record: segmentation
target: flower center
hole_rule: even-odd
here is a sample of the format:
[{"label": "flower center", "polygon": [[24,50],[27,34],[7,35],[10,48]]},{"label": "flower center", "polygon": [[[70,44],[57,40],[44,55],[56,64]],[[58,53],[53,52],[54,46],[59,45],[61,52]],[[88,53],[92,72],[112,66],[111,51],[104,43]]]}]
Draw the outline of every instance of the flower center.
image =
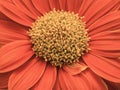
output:
[{"label": "flower center", "polygon": [[83,19],[79,17],[78,14],[75,14],[70,12],[62,11],[58,11],[54,10],[47,13],[43,16],[39,17],[33,24],[33,25],[29,31],[28,33],[31,38],[33,46],[33,48],[32,48],[35,53],[37,57],[43,57],[45,61],[49,62],[53,65],[56,66],[60,66],[60,67],[66,64],[70,64],[76,62],[78,62],[80,57],[86,52],[88,52],[88,42],[89,40],[85,26],[85,23],[81,20]]}]

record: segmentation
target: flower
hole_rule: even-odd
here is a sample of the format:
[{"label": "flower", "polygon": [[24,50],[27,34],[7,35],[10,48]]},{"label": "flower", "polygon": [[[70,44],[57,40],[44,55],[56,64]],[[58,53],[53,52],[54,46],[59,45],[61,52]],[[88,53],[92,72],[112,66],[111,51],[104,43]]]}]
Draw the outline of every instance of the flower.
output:
[{"label": "flower", "polygon": [[118,83],[120,82],[120,11],[118,10],[120,1],[118,0],[56,0],[0,0],[0,43],[2,46],[0,49],[0,89],[7,88],[10,90],[29,90],[27,89],[36,90],[80,90],[107,90],[109,84],[104,81],[105,80],[113,82]]}]

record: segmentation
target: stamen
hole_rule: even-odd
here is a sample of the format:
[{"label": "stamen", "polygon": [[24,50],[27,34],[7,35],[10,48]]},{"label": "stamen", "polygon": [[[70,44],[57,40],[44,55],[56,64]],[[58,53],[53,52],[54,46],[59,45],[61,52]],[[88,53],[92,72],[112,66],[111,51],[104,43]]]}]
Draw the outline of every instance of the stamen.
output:
[{"label": "stamen", "polygon": [[43,16],[39,17],[33,24],[33,25],[29,31],[28,33],[31,38],[33,46],[33,48],[32,48],[35,53],[37,57],[42,57],[44,58],[46,62],[50,62],[52,65],[56,66],[60,66],[60,67],[66,64],[70,64],[76,62],[78,62],[80,57],[85,53],[88,52],[88,42],[89,40],[85,26],[85,24],[82,19],[84,17],[79,17],[78,14],[70,13],[72,12],[68,12],[61,10],[63,11],[56,11],[54,8],[54,10],[47,13]]}]

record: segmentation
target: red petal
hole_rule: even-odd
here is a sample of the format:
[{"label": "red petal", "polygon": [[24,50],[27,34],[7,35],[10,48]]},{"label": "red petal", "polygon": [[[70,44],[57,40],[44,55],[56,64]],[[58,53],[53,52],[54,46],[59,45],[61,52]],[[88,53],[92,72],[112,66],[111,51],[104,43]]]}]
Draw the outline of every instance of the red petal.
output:
[{"label": "red petal", "polygon": [[2,46],[2,44],[0,44],[0,49]]},{"label": "red petal", "polygon": [[115,83],[107,81],[105,81],[108,87],[108,90],[120,90],[120,83]]},{"label": "red petal", "polygon": [[70,1],[67,0],[67,9],[69,11],[74,12],[74,8],[75,2],[72,0],[68,0]]},{"label": "red petal", "polygon": [[75,63],[71,65],[66,65],[62,68],[70,74],[73,75],[79,74],[83,71],[87,69],[87,67],[84,63],[80,62],[79,63]]},{"label": "red petal", "polygon": [[111,9],[115,7],[117,6],[115,5],[119,6],[117,5],[119,2],[119,0],[113,0],[115,1],[109,0],[96,0],[98,1],[94,1],[94,3],[92,3],[90,7],[88,9],[86,13],[84,14],[87,22],[87,26],[88,26],[94,22],[98,19],[110,12],[111,12]]},{"label": "red petal", "polygon": [[82,0],[67,0],[67,10],[73,12],[78,13],[80,7],[82,3]]},{"label": "red petal", "polygon": [[91,41],[89,43],[91,49],[94,50],[99,50],[104,51],[102,50],[106,51],[110,51],[119,52],[120,50],[120,46],[119,48],[120,44],[120,28],[119,30],[107,31],[101,32],[97,34],[92,36],[91,39]]},{"label": "red petal", "polygon": [[0,66],[0,72],[7,72],[15,69],[23,64],[27,61],[32,57],[34,53],[31,49],[31,46],[29,41],[25,40],[20,40],[22,41],[16,41],[3,46],[2,47],[1,49],[0,47],[0,63],[1,61]]},{"label": "red petal", "polygon": [[63,90],[80,90],[78,89],[85,90],[97,90],[95,89],[102,90],[107,90],[105,85],[101,79],[94,74],[89,70],[86,70],[77,75],[72,75],[68,73],[61,69],[59,72],[59,79],[60,85]]},{"label": "red petal", "polygon": [[53,87],[55,83],[56,77],[57,71],[56,73],[56,68],[50,65],[47,65],[45,72],[39,81],[33,88],[33,90],[52,90]]},{"label": "red petal", "polygon": [[8,86],[8,81],[11,74],[11,72],[7,72],[9,73],[0,73],[0,90],[4,89],[2,88],[7,88]]},{"label": "red petal", "polygon": [[77,13],[78,13],[80,8],[83,1],[81,0],[74,0],[75,3],[74,8],[74,12]]},{"label": "red petal", "polygon": [[[80,16],[84,16],[85,13],[88,9],[94,2],[94,0],[83,0],[82,4],[81,5],[78,12]],[[92,12],[93,12],[93,11],[92,10]],[[81,1],[82,1],[82,0],[81,0]]]},{"label": "red petal", "polygon": [[107,45],[101,44],[94,44],[92,45],[88,48],[96,50],[109,51],[119,51],[120,53],[120,44],[115,44],[111,45],[107,44],[109,45],[105,44]]},{"label": "red petal", "polygon": [[89,86],[87,84],[86,86],[84,82],[86,82],[83,80],[83,76],[82,78],[80,77],[77,76],[79,75],[72,75],[61,69],[59,72],[59,79],[60,85],[63,90],[80,90],[78,89],[84,90],[88,90]]},{"label": "red petal", "polygon": [[[26,15],[22,12],[13,4],[10,2],[5,1],[7,0],[3,1],[3,0],[0,2],[0,11],[8,17],[18,23],[26,26],[31,26],[33,21],[33,20]],[[7,7],[6,8],[6,6],[7,6]]]},{"label": "red petal", "polygon": [[92,48],[91,52],[93,52],[97,55],[108,58],[109,58],[113,59],[111,58],[118,59],[120,56],[120,52],[118,51],[110,51],[112,52],[108,51],[97,50],[93,50]]},{"label": "red petal", "polygon": [[35,8],[42,14],[44,14],[50,11],[50,9],[49,0],[32,0],[32,2]]},{"label": "red petal", "polygon": [[[99,39],[99,40],[106,40],[107,39],[106,37],[112,37],[111,39],[109,38],[108,40],[110,39],[111,40],[113,41],[113,39],[116,40],[120,38],[120,29],[115,29],[115,30],[113,29],[106,30],[95,34],[91,36],[91,43],[93,41],[94,42],[94,41]],[[113,38],[113,37],[115,37]],[[115,38],[116,37],[116,38]]]},{"label": "red petal", "polygon": [[[34,15],[34,13],[30,12],[29,8],[27,8],[24,1],[22,0],[12,0],[16,7],[17,8],[23,12],[25,14],[35,20],[38,18],[36,17],[38,16]],[[29,1],[30,3],[30,0]]]},{"label": "red petal", "polygon": [[42,15],[34,6],[31,0],[22,0],[27,8],[29,9],[29,11],[37,17]]},{"label": "red petal", "polygon": [[67,8],[66,9],[67,4],[66,6],[67,3],[67,0],[59,0],[60,9],[65,11]]},{"label": "red petal", "polygon": [[46,65],[46,63],[41,61],[37,58],[35,58],[33,59],[28,62],[23,66],[22,66],[14,71],[10,77],[9,82],[9,89],[12,90],[26,90],[30,89],[33,85],[37,83],[37,82],[42,76],[44,72]]},{"label": "red petal", "polygon": [[120,60],[117,60],[113,59],[115,60],[104,58],[99,56],[91,55],[93,54],[88,54],[83,57],[83,58],[86,63],[95,73],[104,78],[111,81],[116,82],[120,82],[120,76],[119,78],[120,74]]},{"label": "red petal", "polygon": [[[86,81],[89,81],[85,83],[88,85],[90,85],[90,86],[89,90],[108,90],[107,86],[103,80],[98,76],[95,74],[89,69],[88,68],[85,72],[81,73],[84,79],[85,77]],[[81,78],[82,78],[82,77],[81,76]]]},{"label": "red petal", "polygon": [[90,36],[94,35],[101,32],[108,30],[109,31],[113,30],[112,26],[113,28],[114,26],[117,27],[115,26],[119,27],[120,25],[120,21],[119,23],[120,19],[120,12],[116,11],[117,12],[113,12],[99,19],[95,22],[89,27],[88,28],[89,30],[88,31]]},{"label": "red petal", "polygon": [[56,81],[54,86],[53,89],[54,90],[62,90],[62,89],[59,82],[59,78],[57,77],[56,76]]},{"label": "red petal", "polygon": [[91,41],[90,44],[93,45],[93,44],[98,45],[119,45],[120,43],[120,41],[119,42],[120,39],[120,38],[119,36],[118,38],[116,37],[118,40],[119,38],[118,42],[117,40],[114,40],[110,39],[112,40],[108,40],[104,39],[106,40],[101,40]]},{"label": "red petal", "polygon": [[5,16],[1,11],[0,13],[0,20],[11,20]]},{"label": "red petal", "polygon": [[0,28],[0,42],[1,44],[5,44],[12,41],[18,40],[22,40],[29,39],[28,37],[26,28],[17,24],[13,22],[9,21],[0,20],[0,24],[1,22],[0,26],[1,30]]},{"label": "red petal", "polygon": [[54,9],[60,10],[60,7],[59,0],[48,0],[50,5],[50,6],[51,9],[56,8]]}]

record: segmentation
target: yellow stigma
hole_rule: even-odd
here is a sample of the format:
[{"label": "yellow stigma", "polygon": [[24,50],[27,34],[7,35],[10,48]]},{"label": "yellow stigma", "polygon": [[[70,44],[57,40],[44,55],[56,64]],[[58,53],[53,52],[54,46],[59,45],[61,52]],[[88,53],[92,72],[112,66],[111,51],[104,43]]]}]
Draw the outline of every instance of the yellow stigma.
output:
[{"label": "yellow stigma", "polygon": [[43,16],[39,17],[33,24],[33,25],[29,31],[28,33],[31,38],[33,46],[33,48],[32,48],[35,53],[37,57],[42,57],[44,58],[46,62],[50,62],[52,65],[56,66],[60,66],[60,67],[64,65],[69,64],[76,62],[78,62],[80,57],[86,52],[88,52],[88,41],[89,41],[87,33],[85,26],[85,23],[81,20],[83,19],[79,17],[78,14],[75,14],[70,12],[53,10]]}]

